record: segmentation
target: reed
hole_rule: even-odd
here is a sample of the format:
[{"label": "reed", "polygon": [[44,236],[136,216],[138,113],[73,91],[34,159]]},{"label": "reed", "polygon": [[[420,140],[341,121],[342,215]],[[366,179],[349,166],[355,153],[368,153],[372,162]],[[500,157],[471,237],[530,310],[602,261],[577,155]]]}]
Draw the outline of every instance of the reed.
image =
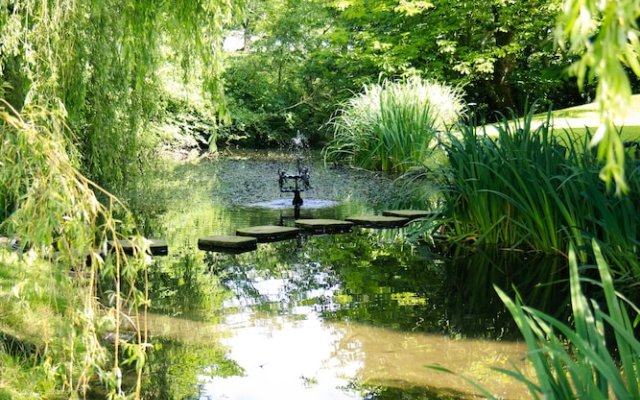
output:
[{"label": "reed", "polygon": [[[568,399],[640,399],[640,343],[634,334],[633,326],[627,308],[631,307],[637,316],[640,311],[615,290],[611,270],[597,242],[593,241],[594,254],[600,279],[596,280],[581,278],[575,249],[571,248],[569,252],[571,308],[573,325],[568,325],[552,316],[522,304],[520,300],[513,300],[497,287],[493,286],[514,319],[528,347],[528,357],[531,362],[535,377],[518,369],[496,369],[526,385],[533,399],[563,400]],[[601,288],[606,308],[595,301],[586,297],[582,288],[582,282]],[[481,392],[486,398],[495,399],[494,395],[477,383],[466,377],[461,377]],[[430,368],[449,373],[455,373],[447,369],[433,364]]]},{"label": "reed", "polygon": [[402,173],[416,165],[422,165],[433,149],[434,140],[438,134],[457,122],[464,110],[461,90],[433,82],[424,81],[419,78],[412,78],[402,82],[394,82],[386,81],[381,84],[365,87],[364,92],[349,100],[344,107],[333,120],[334,138],[325,149],[325,158],[329,161],[346,160],[354,166],[372,170],[379,170],[390,173]]},{"label": "reed", "polygon": [[607,253],[619,257],[639,253],[640,233],[637,225],[628,221],[640,221],[640,166],[632,160],[628,160],[629,196],[619,197],[608,190],[599,178],[600,164],[588,145],[591,136],[561,138],[553,134],[549,114],[546,122],[535,128],[531,124],[535,111],[533,106],[522,120],[509,120],[505,117],[496,125],[497,137],[490,137],[472,125],[461,125],[458,133],[449,135],[445,146],[448,162],[443,171],[443,200],[448,218],[445,224],[449,235],[455,240],[469,240],[503,247],[542,251],[548,253],[561,253],[571,243],[584,252],[590,238],[596,238],[607,244]]},{"label": "reed", "polygon": [[[619,399],[631,399],[640,398],[640,342],[634,335],[633,327],[623,299],[615,290],[611,273],[599,247],[594,240],[594,252],[600,278],[599,282],[589,281],[602,288],[607,311],[603,310],[598,303],[587,298],[582,291],[575,250],[569,253],[570,269],[570,287],[574,326],[571,327],[549,315],[523,305],[518,301],[513,301],[498,288],[496,290],[517,323],[529,348],[529,357],[534,367],[537,381],[530,379],[519,371],[503,370],[507,374],[524,383],[535,399],[607,399],[613,396]],[[615,348],[616,356],[610,348]]]}]

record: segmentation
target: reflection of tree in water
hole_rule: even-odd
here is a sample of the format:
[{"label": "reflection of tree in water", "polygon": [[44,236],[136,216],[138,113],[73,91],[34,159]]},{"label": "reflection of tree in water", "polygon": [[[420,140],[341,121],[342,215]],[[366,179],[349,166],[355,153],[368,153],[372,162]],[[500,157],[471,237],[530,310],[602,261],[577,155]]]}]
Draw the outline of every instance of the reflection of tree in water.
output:
[{"label": "reflection of tree in water", "polygon": [[188,263],[181,267],[183,287],[190,292],[188,297],[177,296],[174,302],[183,308],[202,303],[202,275],[209,275],[209,281],[219,284],[236,298],[226,307],[247,307],[270,314],[281,314],[301,305],[313,306],[326,320],[340,321],[347,320],[390,329],[482,337],[510,337],[518,333],[495,292],[494,285],[508,291],[515,287],[526,302],[558,315],[563,313],[566,302],[566,292],[561,285],[550,283],[563,280],[563,259],[534,257],[523,253],[455,249],[443,256],[431,252],[425,247],[413,248],[397,236],[361,231],[345,235],[312,236],[299,243],[292,241],[260,245],[258,251],[237,256],[207,254],[202,269],[211,273],[194,276]]},{"label": "reflection of tree in water", "polygon": [[219,278],[221,285],[235,294],[235,305],[239,307],[249,307],[263,312],[280,314],[300,305],[321,304],[326,301],[323,295],[335,285],[335,281],[319,263],[308,259],[299,243],[289,241],[280,243],[261,244],[259,250],[251,256],[222,256],[210,255],[206,257],[207,268]]},{"label": "reflection of tree in water", "polygon": [[149,358],[145,367],[142,397],[146,399],[199,399],[199,377],[208,377],[218,376],[225,377],[243,375],[243,370],[239,365],[225,356],[225,350],[215,342],[211,344],[190,344],[180,341],[159,338],[155,340],[153,350],[148,352]]},{"label": "reflection of tree in water", "polygon": [[431,297],[440,287],[441,271],[433,261],[412,251],[411,246],[400,241],[383,242],[375,234],[359,233],[343,237],[331,237],[321,245],[314,247],[314,257],[320,257],[320,262],[335,272],[340,283],[340,290],[335,293],[334,300],[339,306],[335,310],[324,313],[325,318],[332,320],[345,320],[373,325],[392,329],[428,331],[440,330],[441,309],[435,308]]},{"label": "reflection of tree in water", "polygon": [[323,315],[329,320],[348,320],[393,329],[478,336],[501,337],[508,333],[518,334],[513,322],[495,293],[494,284],[508,291],[514,286],[528,303],[561,315],[567,303],[567,292],[550,283],[563,278],[559,276],[565,261],[557,258],[535,258],[522,253],[506,252],[459,251],[445,258],[428,251],[412,251],[409,246],[401,242],[381,243],[375,235],[355,234],[343,237],[333,237],[314,246],[312,258],[317,258],[321,264],[335,272],[341,288],[332,299],[341,306]]},{"label": "reflection of tree in water", "polygon": [[446,259],[443,285],[448,293],[444,305],[447,312],[447,318],[453,329],[474,336],[481,335],[484,328],[488,336],[497,337],[505,335],[519,337],[519,332],[515,326],[511,316],[505,309],[503,304],[497,296],[494,287],[498,287],[507,292],[511,297],[520,296],[526,304],[561,318],[567,315],[569,300],[566,261],[561,258],[520,252],[476,249],[472,251],[462,248],[452,249]]},{"label": "reflection of tree in water", "polygon": [[388,386],[376,385],[368,385],[352,384],[350,389],[359,391],[363,395],[362,400],[396,400],[400,399],[423,400],[437,400],[466,399],[477,398],[477,397],[464,392],[451,389],[447,390],[440,388],[430,388],[421,386],[411,387],[406,387],[406,384],[398,387],[392,385]]},{"label": "reflection of tree in water", "polygon": [[218,320],[222,304],[228,295],[220,286],[218,278],[214,275],[205,273],[205,266],[197,255],[192,252],[186,252],[158,262],[148,271],[149,291],[151,302],[151,310],[157,312],[168,315],[183,315],[201,320],[214,321]]}]

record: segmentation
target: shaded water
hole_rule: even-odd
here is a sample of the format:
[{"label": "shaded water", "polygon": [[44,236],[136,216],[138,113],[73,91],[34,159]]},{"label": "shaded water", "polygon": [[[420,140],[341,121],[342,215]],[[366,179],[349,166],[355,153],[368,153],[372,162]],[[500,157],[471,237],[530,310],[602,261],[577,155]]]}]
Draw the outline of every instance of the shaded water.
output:
[{"label": "shaded water", "polygon": [[[566,294],[552,286],[538,285],[561,278],[564,266],[558,261],[527,260],[524,254],[434,254],[427,248],[408,245],[401,230],[382,231],[360,230],[347,234],[328,236],[302,236],[298,240],[260,245],[257,252],[232,256],[200,252],[196,247],[198,237],[216,234],[232,234],[236,228],[280,222],[290,224],[291,210],[255,204],[289,199],[279,194],[277,183],[277,170],[291,164],[289,159],[254,154],[244,157],[166,166],[150,179],[152,188],[144,191],[164,209],[146,228],[150,236],[164,236],[170,245],[170,256],[156,259],[150,275],[153,312],[148,322],[154,342],[145,382],[146,398],[243,399],[388,399],[472,398],[474,391],[460,379],[424,367],[436,363],[477,380],[498,395],[510,398],[525,398],[524,389],[490,367],[509,367],[510,363],[526,369],[523,359],[526,350],[493,290],[493,283],[507,290],[514,282],[529,298],[527,303],[549,309],[549,304],[564,304]],[[324,208],[303,207],[302,213],[316,217],[341,218],[358,214],[378,213],[397,198],[397,189],[387,180],[366,173],[326,169],[316,162],[312,166],[312,191],[302,196],[335,203]]]}]

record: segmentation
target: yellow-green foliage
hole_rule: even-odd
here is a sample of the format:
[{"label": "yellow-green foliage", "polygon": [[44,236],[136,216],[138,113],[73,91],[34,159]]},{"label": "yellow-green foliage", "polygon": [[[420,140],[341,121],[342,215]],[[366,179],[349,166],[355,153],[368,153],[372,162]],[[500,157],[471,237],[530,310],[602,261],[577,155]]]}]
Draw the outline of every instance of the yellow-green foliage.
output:
[{"label": "yellow-green foliage", "polygon": [[[113,211],[119,206],[115,198],[103,192],[110,204],[106,207],[97,201],[95,192],[101,189],[81,175],[67,153],[67,136],[58,116],[38,109],[28,109],[29,119],[25,119],[6,106],[0,113],[0,127],[2,134],[0,145],[0,192],[5,205],[6,219],[0,222],[0,234],[21,239],[21,245],[17,252],[7,246],[0,248],[0,316],[0,358],[8,360],[17,357],[12,364],[20,366],[11,370],[11,363],[5,364],[0,379],[0,389],[13,393],[16,398],[28,397],[30,392],[46,392],[66,398],[77,396],[102,380],[113,393],[119,392],[116,376],[122,364],[120,354],[127,354],[130,364],[139,371],[144,360],[144,345],[117,342],[111,351],[107,351],[100,338],[108,329],[119,333],[121,321],[132,318],[138,341],[144,343],[143,334],[140,330],[138,309],[146,306],[145,293],[135,289],[135,280],[146,267],[144,256],[125,257],[119,246],[111,257],[104,258],[100,253],[107,240],[118,238],[125,227],[113,217]],[[20,384],[25,374],[37,377],[29,386]],[[19,344],[19,351],[12,351],[6,339]],[[104,293],[96,292],[99,281]],[[97,297],[107,294],[99,305]]]},{"label": "yellow-green foliage", "polygon": [[217,101],[222,111],[221,86],[218,76],[222,69],[221,48],[222,31],[242,2],[227,0],[179,0],[175,1],[129,0],[59,0],[55,1],[23,0],[0,6],[0,95],[20,112],[25,107],[40,107],[56,113],[71,127],[73,143],[79,150],[84,170],[94,180],[111,188],[121,188],[136,167],[139,147],[138,137],[147,120],[158,111],[159,88],[155,71],[167,56],[186,69],[199,60],[203,66],[203,85],[212,100]]},{"label": "yellow-green foliage", "polygon": [[640,33],[637,22],[637,17],[640,12],[640,3],[634,0],[567,0],[556,31],[558,42],[563,46],[568,39],[570,51],[581,55],[570,70],[577,76],[579,85],[583,85],[586,80],[597,80],[596,98],[600,115],[599,127],[592,140],[592,144],[600,144],[598,154],[600,158],[607,161],[600,175],[609,184],[613,179],[619,192],[629,190],[625,181],[625,158],[623,146],[615,126],[618,119],[626,114],[632,93],[631,84],[626,72],[630,69],[636,76],[640,76]]},{"label": "yellow-green foliage", "polygon": [[[115,254],[103,259],[104,242],[135,233],[128,223],[120,223],[113,215],[127,216],[116,199],[84,176],[116,190],[123,188],[139,163],[139,132],[157,110],[159,94],[156,71],[166,55],[186,69],[199,60],[204,67],[202,80],[211,100],[220,99],[221,43],[222,29],[243,3],[229,0],[181,0],[173,1],[133,0],[62,0],[50,1],[28,0],[0,3],[0,235],[20,238],[23,245],[17,256],[8,249],[0,249],[0,269],[12,272],[0,276],[0,332],[5,346],[1,350],[0,396],[25,397],[41,396],[67,398],[82,395],[90,385],[105,384],[113,397],[121,395],[118,375],[123,362],[139,376],[144,359],[145,340],[137,310],[147,306],[146,293],[136,289],[136,278],[145,275],[146,259],[141,256],[126,258],[117,245]],[[107,352],[100,340],[102,330],[114,330],[117,336],[123,319],[136,330],[136,344],[117,341]],[[13,353],[6,340],[32,350]],[[128,394],[139,398],[139,384]],[[35,377],[27,385],[25,376]]]}]

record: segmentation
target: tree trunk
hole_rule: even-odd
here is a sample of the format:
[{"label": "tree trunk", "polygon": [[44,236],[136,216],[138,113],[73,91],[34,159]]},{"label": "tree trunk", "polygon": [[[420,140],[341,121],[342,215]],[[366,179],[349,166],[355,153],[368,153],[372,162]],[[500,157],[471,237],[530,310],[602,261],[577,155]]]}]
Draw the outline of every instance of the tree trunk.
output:
[{"label": "tree trunk", "polygon": [[[513,90],[510,78],[511,73],[514,67],[515,59],[514,55],[508,53],[501,57],[496,59],[494,66],[494,70],[490,93],[495,103],[495,108],[502,110],[515,107],[515,102],[513,96]],[[500,13],[498,7],[494,5],[492,9],[494,18],[494,38],[496,47],[501,48],[505,47],[512,43],[515,36],[515,32],[511,26],[504,26],[500,24]]]}]

